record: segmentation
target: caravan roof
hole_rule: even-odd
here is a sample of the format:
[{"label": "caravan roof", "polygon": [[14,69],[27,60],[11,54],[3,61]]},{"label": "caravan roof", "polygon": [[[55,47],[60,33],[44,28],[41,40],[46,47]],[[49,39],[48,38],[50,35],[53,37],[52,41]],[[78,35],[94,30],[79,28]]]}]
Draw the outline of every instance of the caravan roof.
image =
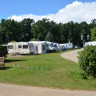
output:
[{"label": "caravan roof", "polygon": [[92,45],[95,46],[96,45],[96,41],[91,41],[93,42],[88,42],[88,45]]},{"label": "caravan roof", "polygon": [[27,43],[34,43],[32,44],[36,43],[39,44],[46,43],[46,41],[30,41]]},{"label": "caravan roof", "polygon": [[28,42],[9,42],[8,45],[15,44],[13,43],[24,44],[28,44]]}]

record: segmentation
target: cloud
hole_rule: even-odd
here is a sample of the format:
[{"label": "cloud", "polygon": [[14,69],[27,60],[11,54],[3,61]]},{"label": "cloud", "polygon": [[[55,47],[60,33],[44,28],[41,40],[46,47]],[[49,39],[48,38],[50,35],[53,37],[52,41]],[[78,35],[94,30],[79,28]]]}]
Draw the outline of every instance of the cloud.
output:
[{"label": "cloud", "polygon": [[10,17],[7,18],[9,19],[13,19],[17,21],[20,21],[24,19],[25,18],[30,18],[35,20],[36,21],[40,20],[44,18],[47,18],[56,22],[59,23],[59,22],[66,23],[70,21],[79,22],[79,23],[83,21],[87,21],[85,22],[90,23],[92,19],[95,19],[96,17],[96,2],[90,2],[92,3],[86,2],[84,3],[77,1],[76,1],[71,4],[66,5],[68,6],[64,6],[66,7],[61,9],[55,14],[49,14],[44,16],[32,15],[34,14],[22,15],[18,16],[14,15]]}]

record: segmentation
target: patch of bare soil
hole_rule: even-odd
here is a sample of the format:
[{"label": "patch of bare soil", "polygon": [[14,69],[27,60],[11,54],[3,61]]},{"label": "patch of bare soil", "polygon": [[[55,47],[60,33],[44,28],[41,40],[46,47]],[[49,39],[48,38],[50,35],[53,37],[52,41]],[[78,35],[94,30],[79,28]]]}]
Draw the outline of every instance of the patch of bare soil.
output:
[{"label": "patch of bare soil", "polygon": [[7,57],[22,57],[26,55],[24,55],[7,55]]}]

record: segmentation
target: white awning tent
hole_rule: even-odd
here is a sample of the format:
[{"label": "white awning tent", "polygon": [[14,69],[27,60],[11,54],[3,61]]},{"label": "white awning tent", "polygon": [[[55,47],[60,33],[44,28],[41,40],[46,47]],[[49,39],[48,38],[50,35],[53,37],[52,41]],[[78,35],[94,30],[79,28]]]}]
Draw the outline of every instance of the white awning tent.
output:
[{"label": "white awning tent", "polygon": [[46,52],[46,41],[29,41],[28,43],[30,52],[32,52],[34,54],[45,54]]}]

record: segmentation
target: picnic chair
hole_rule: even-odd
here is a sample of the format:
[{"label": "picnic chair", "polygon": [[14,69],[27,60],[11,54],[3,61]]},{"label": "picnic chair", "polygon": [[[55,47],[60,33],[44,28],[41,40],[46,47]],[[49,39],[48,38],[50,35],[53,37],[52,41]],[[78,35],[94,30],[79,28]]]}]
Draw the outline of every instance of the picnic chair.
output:
[{"label": "picnic chair", "polygon": [[6,67],[5,66],[4,61],[4,57],[0,57],[0,66]]}]

